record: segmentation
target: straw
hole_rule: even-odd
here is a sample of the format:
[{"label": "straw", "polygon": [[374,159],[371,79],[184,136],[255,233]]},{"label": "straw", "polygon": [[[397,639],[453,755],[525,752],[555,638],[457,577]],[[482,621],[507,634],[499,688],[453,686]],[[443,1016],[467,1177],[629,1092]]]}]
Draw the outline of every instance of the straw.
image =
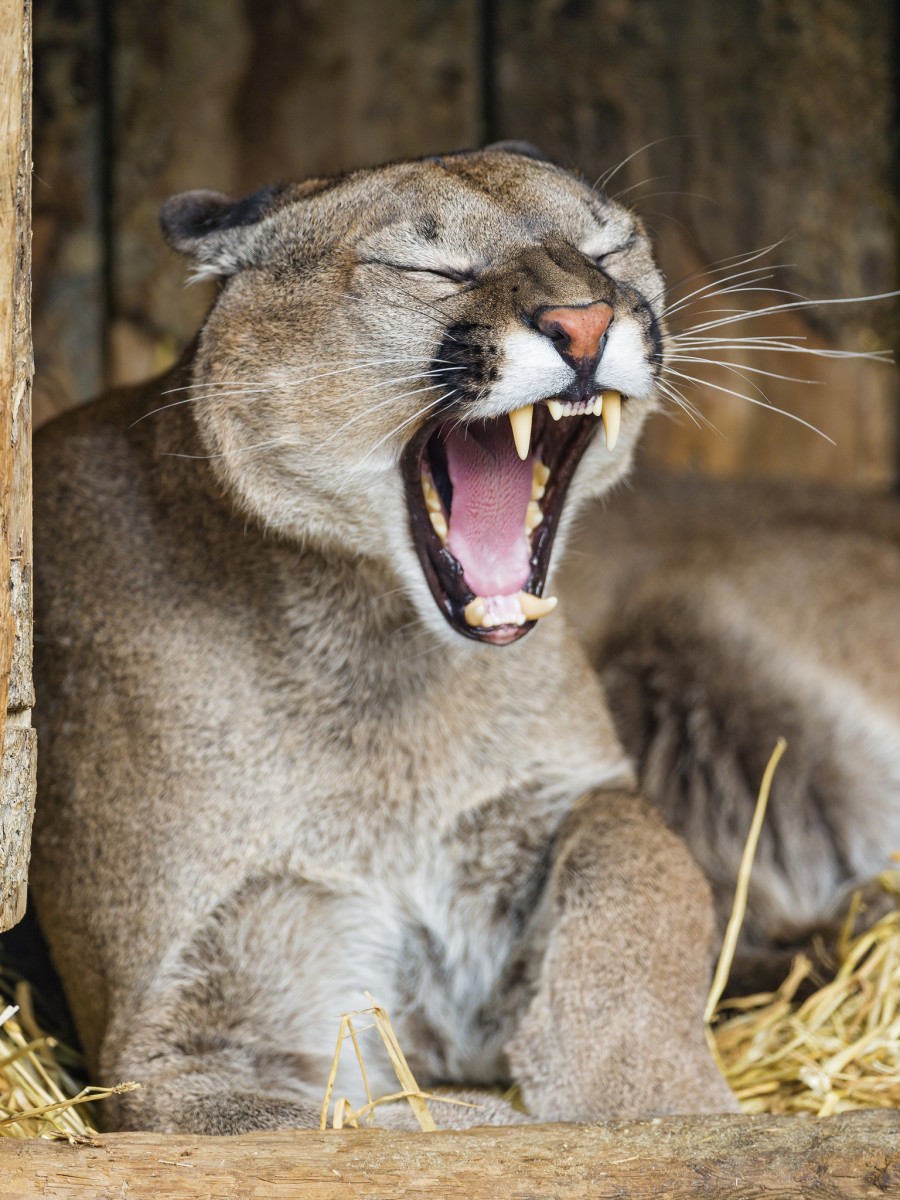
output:
[{"label": "straw", "polygon": [[17,1004],[8,1004],[0,1014],[0,1136],[64,1138],[77,1144],[94,1144],[97,1138],[92,1103],[138,1087],[136,1083],[125,1083],[112,1088],[88,1087],[79,1089],[59,1058],[74,1058],[74,1052],[60,1046],[57,1040],[41,1032],[34,1017],[30,989],[27,983],[21,982],[16,987]]}]

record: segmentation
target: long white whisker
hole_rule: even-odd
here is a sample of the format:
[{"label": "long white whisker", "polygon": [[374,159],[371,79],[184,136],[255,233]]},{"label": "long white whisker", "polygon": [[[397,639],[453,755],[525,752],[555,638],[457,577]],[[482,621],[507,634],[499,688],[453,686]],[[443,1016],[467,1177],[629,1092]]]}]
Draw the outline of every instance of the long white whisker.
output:
[{"label": "long white whisker", "polygon": [[649,183],[667,180],[673,177],[670,175],[660,175],[653,177],[649,177],[628,186],[622,189],[614,195],[609,198],[618,203],[628,193]]},{"label": "long white whisker", "polygon": [[[663,288],[661,292],[648,299],[648,303],[653,304],[660,296],[670,294],[683,285],[698,276],[716,273],[747,265],[779,248],[787,239],[783,238],[778,241],[760,249],[722,258],[707,265],[698,268]],[[768,266],[759,269],[769,269]]]},{"label": "long white whisker", "polygon": [[382,445],[394,437],[406,427],[452,396],[455,389],[452,389],[448,392],[423,406],[415,413],[398,424],[370,448],[363,457],[356,465],[356,469],[360,468],[369,456]]},{"label": "long white whisker", "polygon": [[277,438],[271,438],[259,443],[248,446],[239,447],[231,451],[224,451],[213,454],[203,455],[196,455],[174,452],[163,452],[164,457],[175,457],[193,460],[209,460],[226,457],[229,453],[233,454],[244,453],[277,445],[295,446],[300,444],[295,442],[286,442],[282,437]]},{"label": "long white whisker", "polygon": [[790,311],[814,308],[839,304],[850,304],[897,298],[900,292],[893,291],[874,295],[818,300],[807,300],[770,306],[760,309],[740,311],[731,316],[721,318],[716,321],[702,324],[693,328],[692,332],[699,333],[712,328],[716,328],[743,320]]},{"label": "long white whisker", "polygon": [[[261,393],[262,389],[258,387],[253,389],[233,389],[184,398],[156,408],[147,412],[133,422],[129,428],[133,427],[147,418],[165,410],[182,405],[204,401],[208,402],[238,396],[244,398]],[[378,389],[414,379],[428,377],[458,369],[453,366],[449,366],[432,371],[416,373],[388,380],[378,381],[355,393],[353,399]],[[287,385],[278,385],[279,390],[284,390],[285,386],[293,388],[304,381],[292,381]],[[433,387],[443,386],[439,383]]]},{"label": "long white whisker", "polygon": [[[343,374],[369,367],[416,361],[420,362],[429,361],[445,362],[448,370],[453,368],[454,364],[441,360],[424,360],[420,354],[399,357],[368,360],[363,360],[351,366],[347,366],[338,370],[296,377],[279,386],[293,386]],[[163,391],[159,395],[166,395],[188,390],[221,386],[223,382],[230,387],[243,387],[254,389],[273,386],[273,381],[271,379],[258,381],[207,381],[194,383]],[[318,365],[311,362],[310,366]]]},{"label": "long white whisker", "polygon": [[673,135],[654,140],[640,147],[627,157],[601,175],[592,187],[591,192],[596,192],[597,188],[604,190],[609,182],[620,170],[641,153],[665,142],[685,137],[690,135]]},{"label": "long white whisker", "polygon": [[726,350],[774,350],[786,354],[809,354],[819,359],[863,359],[874,362],[893,362],[893,354],[888,350],[839,350],[828,347],[808,346],[794,346],[793,341],[802,342],[806,339],[801,334],[791,338],[759,337],[709,337],[679,334],[669,339],[676,349],[697,350],[705,349]]},{"label": "long white whisker", "polygon": [[735,273],[722,279],[711,280],[705,284],[684,296],[675,298],[672,304],[663,309],[664,314],[668,315],[686,306],[696,298],[708,293],[717,294],[724,289],[724,285],[733,283],[738,280],[742,279],[749,283],[773,277],[772,268],[766,267],[759,267]]},{"label": "long white whisker", "polygon": [[823,381],[788,376],[752,366],[742,363],[739,368],[735,364],[716,359],[708,359],[703,357],[682,355],[667,355],[666,366],[671,362],[684,362],[697,364],[708,365],[739,373],[744,371],[763,376],[800,384],[817,385],[822,383]]},{"label": "long white whisker", "polygon": [[[805,301],[809,301],[803,294],[774,286],[766,287],[754,286],[773,278],[773,274],[759,275],[743,283],[721,288],[710,292],[703,296],[695,292],[696,298],[687,303],[678,303],[664,311],[664,316],[671,317],[673,313],[680,311],[702,300],[713,300],[720,296],[739,295],[756,292],[763,292],[776,295],[799,297]],[[718,311],[716,310],[702,310],[706,311]]]},{"label": "long white whisker", "polygon": [[[761,334],[747,335],[736,334],[718,335],[693,334],[689,330],[669,335],[669,341],[673,343],[687,342],[700,345],[715,345],[729,343],[744,345],[770,344],[775,345],[789,345],[793,343],[802,343],[808,340],[806,335],[797,334],[793,335],[765,335]],[[793,348],[803,351],[806,347],[794,345]]]},{"label": "long white whisker", "polygon": [[145,413],[129,425],[130,430],[147,418],[172,408],[188,404],[197,403],[200,399],[209,400],[228,398],[238,395],[244,397],[255,393],[241,390],[242,391],[228,391],[200,397],[195,396],[183,398],[165,405],[160,406]]},{"label": "long white whisker", "polygon": [[679,410],[683,411],[699,429],[701,424],[694,406],[671,384],[657,379],[656,386],[663,395],[674,403]]},{"label": "long white whisker", "polygon": [[392,395],[356,414],[332,432],[325,440],[326,444],[343,432],[358,421],[372,414],[381,408],[405,398],[430,390],[435,390],[444,386],[444,383],[437,383],[396,395]]},{"label": "long white whisker", "polygon": [[670,373],[701,387],[710,387],[716,390],[746,401],[784,416],[806,427],[834,446],[836,442],[815,426],[792,413],[778,408],[766,400],[759,400],[723,386],[699,379],[671,368]]}]

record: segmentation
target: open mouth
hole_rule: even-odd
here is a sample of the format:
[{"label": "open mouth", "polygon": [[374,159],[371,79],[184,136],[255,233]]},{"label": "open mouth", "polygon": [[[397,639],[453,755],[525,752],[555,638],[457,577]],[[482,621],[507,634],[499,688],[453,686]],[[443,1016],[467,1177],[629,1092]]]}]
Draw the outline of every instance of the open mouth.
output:
[{"label": "open mouth", "polygon": [[579,461],[602,421],[608,449],[613,450],[618,433],[622,399],[618,392],[607,391],[575,403],[553,398],[489,420],[436,422],[424,428],[403,453],[403,468],[414,543],[437,605],[456,632],[501,646],[519,639],[555,607],[556,599],[542,596],[551,550],[565,496]]}]

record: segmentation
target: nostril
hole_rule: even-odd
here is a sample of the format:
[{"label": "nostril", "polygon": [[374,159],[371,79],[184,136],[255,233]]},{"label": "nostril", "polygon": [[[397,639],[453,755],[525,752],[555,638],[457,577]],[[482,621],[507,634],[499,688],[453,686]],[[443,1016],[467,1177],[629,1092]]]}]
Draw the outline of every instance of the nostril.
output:
[{"label": "nostril", "polygon": [[605,302],[599,301],[587,305],[576,307],[555,307],[538,310],[535,314],[534,323],[541,333],[552,341],[560,355],[582,362],[598,359],[602,345],[614,315],[612,307]]}]

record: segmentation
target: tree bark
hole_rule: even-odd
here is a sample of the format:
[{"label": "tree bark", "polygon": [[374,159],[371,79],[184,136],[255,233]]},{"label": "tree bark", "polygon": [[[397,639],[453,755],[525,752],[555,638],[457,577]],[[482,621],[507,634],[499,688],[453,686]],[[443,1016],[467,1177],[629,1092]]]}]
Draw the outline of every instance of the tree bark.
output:
[{"label": "tree bark", "polygon": [[31,604],[31,382],[33,373],[30,328],[31,87],[30,0],[0,0],[0,137],[4,155],[0,173],[0,471],[0,739],[3,749],[0,771],[0,931],[16,923],[24,914],[35,784],[35,735],[29,718],[33,702]]},{"label": "tree bark", "polygon": [[884,1110],[817,1120],[791,1117],[672,1118],[600,1125],[554,1125],[477,1129],[458,1133],[396,1134],[377,1130],[261,1133],[226,1138],[125,1134],[105,1136],[100,1147],[76,1147],[39,1140],[0,1139],[0,1200],[44,1194],[59,1199],[126,1195],[131,1199],[288,1197],[343,1200],[379,1198],[487,1200],[501,1197],[541,1200],[561,1197],[694,1198],[752,1200],[758,1196],[776,1200],[893,1196],[900,1194],[900,1112]]}]

